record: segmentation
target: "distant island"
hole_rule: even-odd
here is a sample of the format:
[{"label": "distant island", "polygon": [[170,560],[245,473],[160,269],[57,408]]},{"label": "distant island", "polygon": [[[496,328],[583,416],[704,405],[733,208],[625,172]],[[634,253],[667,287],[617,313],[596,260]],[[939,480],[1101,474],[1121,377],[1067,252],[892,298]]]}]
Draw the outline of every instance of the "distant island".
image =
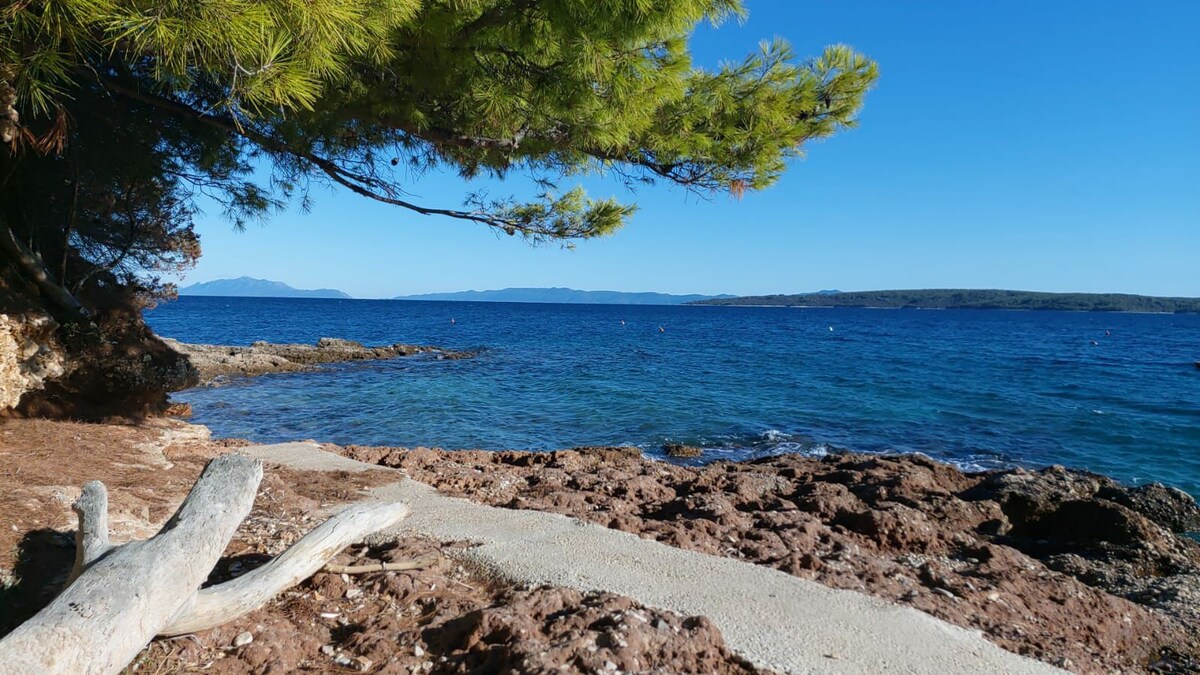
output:
[{"label": "distant island", "polygon": [[1127,294],[1057,293],[1005,290],[949,289],[925,289],[921,290],[890,290],[855,292],[828,292],[718,298],[697,301],[691,304],[734,306],[843,307],[946,309],[993,309],[1184,313],[1200,313],[1200,298],[1160,297]]},{"label": "distant island", "polygon": [[263,297],[280,298],[323,298],[348,299],[352,297],[337,289],[317,289],[311,290],[297,289],[281,282],[243,276],[235,279],[220,279],[191,285],[178,290],[181,296]]},{"label": "distant island", "polygon": [[481,291],[467,291],[400,296],[395,300],[503,302],[531,303],[592,304],[665,305],[678,305],[708,300],[731,299],[736,296],[726,295],[710,296],[697,294],[677,295],[649,292],[588,291],[557,287],[553,288],[511,288]]}]

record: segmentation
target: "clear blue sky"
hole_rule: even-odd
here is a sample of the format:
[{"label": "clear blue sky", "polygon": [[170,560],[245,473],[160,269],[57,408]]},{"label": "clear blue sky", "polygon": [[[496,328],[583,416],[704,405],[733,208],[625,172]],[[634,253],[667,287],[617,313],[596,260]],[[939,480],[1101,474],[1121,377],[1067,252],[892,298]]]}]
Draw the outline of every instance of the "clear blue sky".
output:
[{"label": "clear blue sky", "polygon": [[[566,286],[584,289],[752,294],[838,288],[844,290],[938,287],[978,287],[1200,296],[1200,1],[1087,0],[802,2],[789,0],[749,0],[750,20],[698,31],[692,43],[699,64],[747,55],[763,39],[781,35],[802,55],[816,55],[826,44],[846,42],[880,62],[881,82],[868,99],[859,128],[810,147],[776,187],[741,200],[702,201],[668,185],[645,189],[632,197],[642,208],[631,224],[611,238],[580,244],[576,251],[532,247],[473,224],[424,217],[338,191],[318,190],[312,213],[290,211],[239,234],[213,209],[198,220],[205,256],[184,283],[247,275],[279,280],[300,288],[335,287],[359,297],[518,286]],[[428,175],[409,189],[430,205],[459,206],[469,187],[452,175]],[[593,196],[624,195],[614,183],[588,181]],[[529,184],[516,179],[492,192],[528,193]]]}]

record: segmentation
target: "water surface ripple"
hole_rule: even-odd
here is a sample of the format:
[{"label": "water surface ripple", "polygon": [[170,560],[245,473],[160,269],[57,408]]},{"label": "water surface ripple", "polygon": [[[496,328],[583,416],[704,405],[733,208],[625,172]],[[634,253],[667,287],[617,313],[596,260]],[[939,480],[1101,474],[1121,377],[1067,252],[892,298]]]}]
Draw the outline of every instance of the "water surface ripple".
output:
[{"label": "water surface ripple", "polygon": [[1131,483],[1158,480],[1200,495],[1200,367],[1200,316],[1047,312],[609,306],[187,297],[147,313],[157,332],[186,341],[244,345],[256,340],[309,343],[328,335],[374,344],[402,342],[485,349],[478,358],[451,362],[422,358],[334,365],[317,372],[265,376],[175,394],[194,406],[195,419],[218,434],[266,442],[309,438],[345,444],[544,450],[587,444],[635,444],[653,453],[667,440],[704,445],[713,457],[745,458],[783,451],[820,453],[832,448],[923,453],[967,467],[1062,464],[1101,472]]}]

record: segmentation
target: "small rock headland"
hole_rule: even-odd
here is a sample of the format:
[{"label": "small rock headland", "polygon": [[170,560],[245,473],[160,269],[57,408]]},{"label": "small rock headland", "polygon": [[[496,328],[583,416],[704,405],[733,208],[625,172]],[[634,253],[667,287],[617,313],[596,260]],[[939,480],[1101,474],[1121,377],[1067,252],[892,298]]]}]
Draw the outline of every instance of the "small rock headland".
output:
[{"label": "small rock headland", "polygon": [[168,346],[187,357],[199,373],[201,384],[210,384],[222,377],[235,376],[255,376],[264,374],[310,370],[321,364],[351,361],[379,360],[427,354],[439,359],[460,359],[474,356],[475,352],[447,350],[439,347],[401,344],[367,346],[355,341],[326,337],[318,340],[314,345],[300,344],[279,344],[260,341],[247,346],[234,346],[184,343],[173,339],[164,339]]}]

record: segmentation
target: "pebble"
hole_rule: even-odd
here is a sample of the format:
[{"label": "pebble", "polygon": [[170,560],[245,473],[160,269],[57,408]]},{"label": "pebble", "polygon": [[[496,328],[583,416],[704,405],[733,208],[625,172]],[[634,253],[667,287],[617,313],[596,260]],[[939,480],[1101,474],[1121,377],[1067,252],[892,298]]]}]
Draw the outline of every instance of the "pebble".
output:
[{"label": "pebble", "polygon": [[329,656],[333,656],[335,652],[334,646],[328,644],[320,646],[320,650],[324,655]]},{"label": "pebble", "polygon": [[670,627],[668,623],[662,618],[658,618],[654,623],[654,627],[659,630],[666,630]]},{"label": "pebble", "polygon": [[932,589],[933,591],[951,599],[957,599],[957,596],[952,592],[946,589],[938,587]]},{"label": "pebble", "polygon": [[425,650],[419,645],[415,645],[413,650],[416,657],[421,657],[425,654]]},{"label": "pebble", "polygon": [[254,638],[252,634],[248,631],[243,631],[235,637],[232,643],[235,648],[246,646],[253,642]]},{"label": "pebble", "polygon": [[360,671],[365,672],[369,670],[373,664],[372,660],[364,656],[358,656],[353,660],[355,664]]},{"label": "pebble", "polygon": [[354,599],[360,597],[363,593],[362,589],[356,588],[350,588],[345,591],[345,599]]}]

